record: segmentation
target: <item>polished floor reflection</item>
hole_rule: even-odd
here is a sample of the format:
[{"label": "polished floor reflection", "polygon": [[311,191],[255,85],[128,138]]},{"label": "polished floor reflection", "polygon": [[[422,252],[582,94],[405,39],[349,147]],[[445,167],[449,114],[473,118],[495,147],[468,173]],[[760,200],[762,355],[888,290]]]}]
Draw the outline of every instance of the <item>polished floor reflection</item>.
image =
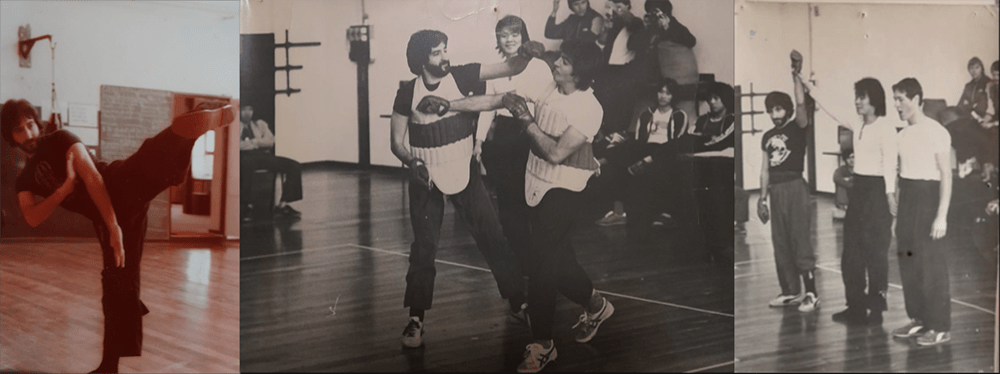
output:
[{"label": "polished floor reflection", "polygon": [[[101,250],[95,239],[54,239],[41,242],[4,240],[0,255],[0,370],[22,372],[87,372],[97,367],[101,357],[104,318],[101,309]],[[121,358],[121,372],[178,373],[231,373],[240,371],[238,336],[239,242],[146,242],[142,261],[142,299],[151,312],[143,318],[144,336],[142,356]]]},{"label": "polished floor reflection", "polygon": [[[813,199],[813,243],[817,252],[816,286],[822,305],[816,313],[801,313],[793,308],[781,309],[769,308],[766,303],[779,292],[769,228],[754,217],[746,225],[746,234],[737,235],[735,280],[736,346],[736,370],[742,372],[777,371],[799,372],[820,371],[925,371],[994,372],[995,302],[997,287],[997,258],[995,252],[977,250],[966,235],[952,235],[949,239],[950,251],[949,264],[952,304],[952,341],[939,346],[921,347],[912,340],[894,339],[890,331],[909,322],[905,312],[897,259],[891,255],[889,261],[889,309],[884,315],[884,322],[881,326],[855,327],[832,321],[831,315],[846,308],[840,270],[840,259],[842,247],[842,223],[832,220],[832,197],[816,195]],[[752,205],[758,200],[755,194],[749,199]],[[888,252],[895,253],[895,239]]]},{"label": "polished floor reflection", "polygon": [[[433,309],[427,311],[424,348],[403,349],[399,340],[408,315],[402,304],[411,235],[405,179],[399,171],[357,171],[343,167],[310,165],[304,171],[305,201],[292,205],[303,212],[301,221],[249,223],[242,228],[241,273],[241,370],[259,372],[282,371],[392,372],[407,371],[514,371],[531,337],[529,330],[506,322],[507,305],[501,299],[485,262],[450,203],[447,207],[441,235]],[[641,249],[626,247],[623,226],[601,228],[592,223],[604,213],[593,207],[581,216],[573,239],[579,261],[601,291],[614,303],[617,311],[588,345],[573,342],[570,327],[578,319],[580,308],[562,297],[557,303],[555,335],[559,358],[545,368],[549,372],[666,371],[733,371],[732,272],[728,266],[710,265],[702,255],[673,245],[669,232],[657,234],[654,248]]]}]

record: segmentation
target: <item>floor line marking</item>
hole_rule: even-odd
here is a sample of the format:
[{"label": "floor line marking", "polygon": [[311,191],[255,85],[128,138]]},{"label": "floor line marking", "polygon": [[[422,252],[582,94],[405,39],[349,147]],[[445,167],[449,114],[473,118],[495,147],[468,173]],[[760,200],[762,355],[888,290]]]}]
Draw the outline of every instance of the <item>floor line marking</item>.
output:
[{"label": "floor line marking", "polygon": [[730,361],[728,362],[722,363],[709,366],[696,369],[688,371],[685,372],[687,373],[693,373],[716,368],[735,364],[735,361]]},{"label": "floor line marking", "polygon": [[[953,299],[949,299],[954,303],[976,309],[992,315],[996,315],[995,312],[981,307],[952,298]],[[833,268],[825,266],[817,265],[817,269],[818,268],[842,274],[842,272]],[[902,290],[904,288],[900,285],[895,284],[891,283],[888,283],[889,286],[898,289]]]},{"label": "floor line marking", "polygon": [[340,244],[338,245],[328,246],[312,248],[305,248],[298,250],[284,252],[272,254],[253,256],[246,257],[240,259],[240,262],[260,259],[267,258],[283,256],[294,254],[298,254],[323,250],[335,249],[350,246],[353,244]]},{"label": "floor line marking", "polygon": [[[711,314],[734,318],[735,315],[702,309],[676,304],[626,295],[600,290],[599,292],[610,295],[655,304],[696,311],[703,313]],[[353,246],[359,248],[392,255],[409,257],[408,254],[355,244],[347,244],[347,246]],[[435,262],[438,262],[451,265],[484,272],[491,272],[491,270],[484,268],[458,263],[435,259]]]}]

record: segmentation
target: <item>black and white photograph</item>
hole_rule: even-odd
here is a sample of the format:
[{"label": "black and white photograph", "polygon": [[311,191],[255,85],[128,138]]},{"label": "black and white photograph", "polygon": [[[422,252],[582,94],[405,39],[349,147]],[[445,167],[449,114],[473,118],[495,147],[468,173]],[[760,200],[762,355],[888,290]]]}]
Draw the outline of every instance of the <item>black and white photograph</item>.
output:
[{"label": "black and white photograph", "polygon": [[407,371],[628,372],[733,372],[734,166],[737,123],[733,0],[274,1],[241,1],[240,152],[241,163],[240,350],[242,371],[398,372]]},{"label": "black and white photograph", "polygon": [[998,7],[995,1],[739,1],[735,12],[737,105],[735,241],[735,370],[748,372],[877,371],[996,372],[997,318],[997,164]]},{"label": "black and white photograph", "polygon": [[239,372],[239,360],[239,157],[237,123],[239,101],[238,66],[239,3],[230,1],[95,2],[0,1],[0,117],[2,164],[2,249],[0,253],[0,372],[188,373]]}]

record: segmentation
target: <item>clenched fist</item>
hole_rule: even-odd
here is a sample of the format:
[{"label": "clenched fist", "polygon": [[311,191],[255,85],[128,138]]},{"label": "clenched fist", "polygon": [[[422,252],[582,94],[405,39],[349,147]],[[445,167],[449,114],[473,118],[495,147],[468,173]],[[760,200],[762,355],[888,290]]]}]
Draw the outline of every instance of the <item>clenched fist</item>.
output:
[{"label": "clenched fist", "polygon": [[523,125],[526,126],[532,122],[534,122],[534,119],[530,113],[525,99],[524,98],[513,93],[508,92],[503,96],[502,100],[504,107],[510,111],[514,117],[520,119]]},{"label": "clenched fist", "polygon": [[439,116],[444,116],[450,109],[450,102],[443,98],[433,95],[429,95],[422,98],[418,104],[416,109],[422,113],[429,114],[436,114]]}]

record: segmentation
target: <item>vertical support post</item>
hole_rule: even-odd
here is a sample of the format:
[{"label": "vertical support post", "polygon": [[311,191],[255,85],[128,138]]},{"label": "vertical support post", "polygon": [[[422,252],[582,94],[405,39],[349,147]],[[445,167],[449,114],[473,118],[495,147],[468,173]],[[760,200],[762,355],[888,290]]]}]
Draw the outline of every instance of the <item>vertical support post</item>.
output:
[{"label": "vertical support post", "polygon": [[368,61],[359,61],[357,65],[358,81],[357,85],[358,105],[358,133],[359,165],[366,167],[370,166],[370,134],[369,103],[369,90]]}]

